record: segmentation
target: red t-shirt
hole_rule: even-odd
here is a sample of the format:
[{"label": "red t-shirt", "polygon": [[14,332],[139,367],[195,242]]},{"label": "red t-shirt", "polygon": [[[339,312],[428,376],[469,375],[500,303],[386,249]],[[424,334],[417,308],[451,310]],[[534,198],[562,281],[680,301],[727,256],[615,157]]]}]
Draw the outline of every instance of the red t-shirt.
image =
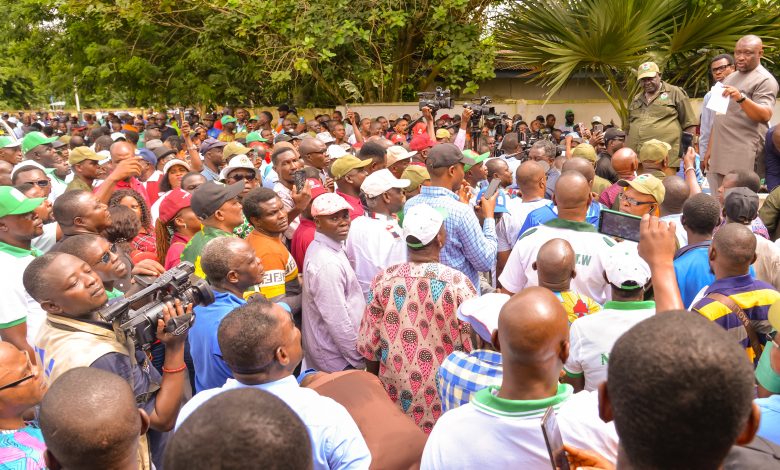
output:
[{"label": "red t-shirt", "polygon": [[316,230],[315,222],[300,216],[300,224],[294,233],[290,243],[290,251],[297,265],[302,268],[304,265],[305,254],[310,244],[313,240]]}]

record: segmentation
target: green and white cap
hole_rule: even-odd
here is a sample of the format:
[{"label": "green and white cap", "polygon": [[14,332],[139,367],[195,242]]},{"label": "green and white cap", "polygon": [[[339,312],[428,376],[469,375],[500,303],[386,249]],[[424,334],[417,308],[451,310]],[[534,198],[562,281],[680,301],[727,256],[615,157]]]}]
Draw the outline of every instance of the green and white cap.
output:
[{"label": "green and white cap", "polygon": [[606,263],[605,271],[606,277],[608,282],[619,289],[628,290],[635,290],[644,287],[651,278],[651,274],[650,269],[646,262],[639,256],[637,243],[629,241],[626,241],[616,244],[608,248],[602,253],[602,257],[610,262]]},{"label": "green and white cap", "polygon": [[447,214],[443,209],[436,209],[426,204],[418,204],[409,209],[404,218],[403,231],[404,240],[409,247],[414,248],[421,248],[429,244],[436,236],[439,232]]},{"label": "green and white cap", "polygon": [[37,146],[42,145],[51,144],[59,138],[55,137],[47,137],[41,132],[35,131],[27,134],[22,140],[22,152],[25,154]]},{"label": "green and white cap", "polygon": [[17,140],[10,136],[0,136],[0,148],[13,148],[21,146],[21,141]]},{"label": "green and white cap", "polygon": [[10,186],[0,186],[0,217],[4,217],[8,215],[15,215],[26,214],[31,212],[41,205],[45,198],[28,198],[20,191]]}]

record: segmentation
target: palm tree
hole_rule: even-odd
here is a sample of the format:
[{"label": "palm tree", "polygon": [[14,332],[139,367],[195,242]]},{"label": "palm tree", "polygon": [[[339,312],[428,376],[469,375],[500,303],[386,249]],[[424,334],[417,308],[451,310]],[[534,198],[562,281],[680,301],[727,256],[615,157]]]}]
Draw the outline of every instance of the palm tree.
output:
[{"label": "palm tree", "polygon": [[665,71],[664,80],[697,91],[708,86],[709,59],[722,51],[732,51],[737,40],[745,34],[755,34],[764,38],[765,48],[778,45],[776,31],[780,25],[780,12],[770,6],[775,0],[519,0],[510,5],[497,23],[495,36],[500,52],[498,60],[505,64],[529,68],[527,75],[548,88],[547,97],[553,96],[574,74],[585,73],[601,90],[617,112],[625,126],[628,121],[628,107],[637,90],[636,67],[644,61],[653,60]]}]

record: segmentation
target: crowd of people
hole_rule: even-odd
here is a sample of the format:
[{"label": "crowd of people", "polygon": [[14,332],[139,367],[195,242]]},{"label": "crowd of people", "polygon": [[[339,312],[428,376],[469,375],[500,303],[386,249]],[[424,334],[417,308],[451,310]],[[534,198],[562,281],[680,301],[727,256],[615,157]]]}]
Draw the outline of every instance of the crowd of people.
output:
[{"label": "crowd of people", "polygon": [[[745,35],[733,51],[711,59],[711,72],[729,106],[724,114],[705,107],[697,118],[684,91],[663,81],[658,64],[647,62],[636,67],[640,91],[631,103],[627,130],[594,116],[586,125],[567,109],[562,127],[552,114],[535,118],[459,115],[424,107],[419,116],[362,117],[351,111],[303,119],[288,105],[254,114],[245,107],[200,115],[192,109],[171,113],[3,114],[8,135],[0,135],[0,265],[6,266],[0,304],[0,467],[5,468],[152,468],[387,469],[560,468],[559,454],[540,424],[551,408],[571,468],[719,469],[780,467],[780,246],[779,135],[769,128],[779,84],[761,65],[762,40]],[[146,343],[106,312],[144,307],[134,295],[172,269],[189,271],[194,286],[205,281],[214,299],[188,303],[184,297],[166,298]],[[623,232],[608,228],[607,217],[619,219]]]}]

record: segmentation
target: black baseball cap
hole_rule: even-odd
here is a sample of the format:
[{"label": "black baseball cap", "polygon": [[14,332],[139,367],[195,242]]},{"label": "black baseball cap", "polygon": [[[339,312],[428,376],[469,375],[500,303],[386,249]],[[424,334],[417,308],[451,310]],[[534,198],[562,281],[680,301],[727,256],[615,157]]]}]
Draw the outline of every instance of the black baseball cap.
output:
[{"label": "black baseball cap", "polygon": [[425,161],[427,169],[449,167],[458,163],[462,163],[465,165],[475,165],[476,163],[474,159],[467,157],[456,145],[449,143],[437,144],[429,150],[428,155]]},{"label": "black baseball cap", "polygon": [[747,187],[736,187],[727,190],[724,203],[724,210],[726,215],[731,221],[746,224],[752,222],[758,215],[759,198],[757,194]]},{"label": "black baseball cap", "polygon": [[605,144],[614,139],[621,137],[626,138],[626,134],[623,130],[613,127],[606,130],[604,134],[604,142]]},{"label": "black baseball cap", "polygon": [[205,220],[211,216],[226,202],[237,197],[244,189],[244,182],[240,181],[228,186],[222,183],[211,181],[207,181],[193,192],[191,200],[191,207],[196,216],[201,220]]}]

